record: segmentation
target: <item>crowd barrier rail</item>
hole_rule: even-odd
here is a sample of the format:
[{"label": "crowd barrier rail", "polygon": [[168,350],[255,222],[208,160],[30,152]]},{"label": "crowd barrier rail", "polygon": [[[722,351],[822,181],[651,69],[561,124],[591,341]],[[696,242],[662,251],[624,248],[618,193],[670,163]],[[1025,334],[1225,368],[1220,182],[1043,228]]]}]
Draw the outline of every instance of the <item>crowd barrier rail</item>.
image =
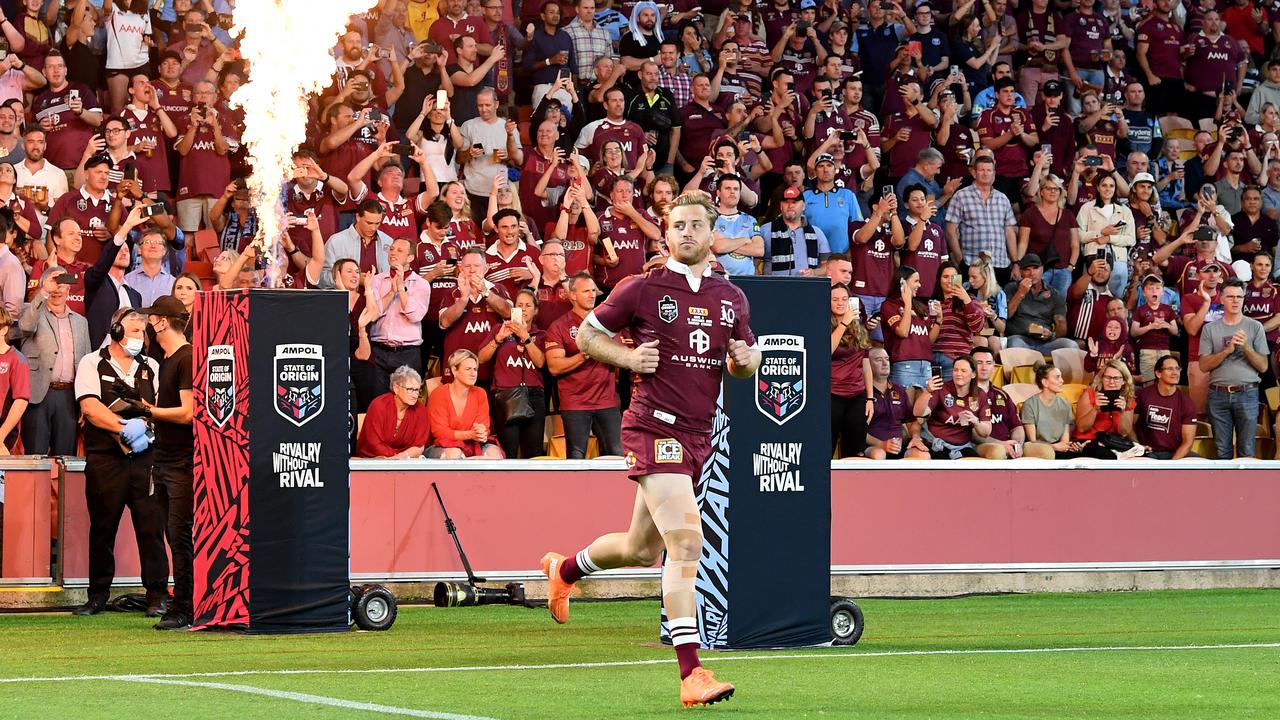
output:
[{"label": "crowd barrier rail", "polygon": [[[849,574],[1235,569],[1280,568],[1280,533],[1275,530],[1280,507],[1280,462],[1270,461],[909,461],[887,462],[844,460],[832,462],[832,575]],[[626,527],[636,489],[624,476],[622,460],[404,461],[352,459],[351,464],[351,574],[354,581],[404,582],[462,578],[463,572],[430,485],[437,483],[476,573],[497,581],[538,579],[537,560],[545,550],[573,551],[599,534]],[[5,481],[4,583],[10,585],[59,583],[68,589],[86,586],[88,525],[82,459],[4,458],[0,462]],[[137,583],[137,555],[127,511],[117,538],[117,584]],[[657,568],[608,571],[615,578],[657,578]],[[51,565],[48,550],[55,527],[62,542],[60,565]],[[58,524],[52,524],[50,508],[55,480],[57,485]]]}]

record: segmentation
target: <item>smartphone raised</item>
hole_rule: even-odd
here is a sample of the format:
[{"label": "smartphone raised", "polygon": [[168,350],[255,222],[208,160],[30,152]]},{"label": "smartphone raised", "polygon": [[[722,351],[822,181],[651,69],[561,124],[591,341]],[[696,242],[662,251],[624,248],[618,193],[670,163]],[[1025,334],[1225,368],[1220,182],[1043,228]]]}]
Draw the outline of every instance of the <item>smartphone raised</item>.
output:
[{"label": "smartphone raised", "polygon": [[519,307],[513,307],[511,310],[511,322],[518,324],[523,324],[524,320],[523,315],[523,308]]},{"label": "smartphone raised", "polygon": [[165,214],[165,207],[163,203],[153,203],[142,207],[140,214],[140,218],[150,218],[159,215]]},{"label": "smartphone raised", "polygon": [[437,90],[435,100],[437,109],[443,109],[448,102],[448,92],[444,90]]},{"label": "smartphone raised", "polygon": [[415,149],[413,145],[409,143],[398,142],[392,144],[391,150],[394,154],[407,157],[412,155]]}]

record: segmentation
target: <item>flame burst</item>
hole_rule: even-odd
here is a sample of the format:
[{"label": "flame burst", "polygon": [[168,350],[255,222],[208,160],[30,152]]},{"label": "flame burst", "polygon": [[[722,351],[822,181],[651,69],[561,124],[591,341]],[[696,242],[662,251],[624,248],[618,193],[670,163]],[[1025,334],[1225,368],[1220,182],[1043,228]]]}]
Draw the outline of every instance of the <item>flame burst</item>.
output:
[{"label": "flame burst", "polygon": [[240,42],[241,55],[251,67],[250,80],[239,88],[230,101],[245,110],[244,142],[253,171],[247,182],[259,219],[258,249],[268,260],[272,287],[279,284],[279,239],[285,225],[282,191],[292,165],[292,153],[305,139],[309,94],[318,93],[330,83],[335,67],[332,49],[352,15],[368,10],[376,0],[253,0],[238,3],[234,11],[235,33],[243,32]]}]

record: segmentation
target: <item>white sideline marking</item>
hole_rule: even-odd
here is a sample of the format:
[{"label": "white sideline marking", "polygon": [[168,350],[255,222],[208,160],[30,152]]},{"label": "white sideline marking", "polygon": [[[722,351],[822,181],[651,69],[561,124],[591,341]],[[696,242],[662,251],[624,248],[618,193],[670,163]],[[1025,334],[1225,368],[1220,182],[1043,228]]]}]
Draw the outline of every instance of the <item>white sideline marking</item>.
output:
[{"label": "white sideline marking", "polygon": [[[675,658],[645,660],[529,665],[456,666],[405,668],[260,670],[251,670],[169,674],[118,675],[0,678],[0,684],[47,682],[99,681],[124,681],[250,676],[288,676],[292,675],[425,673],[471,671],[514,671],[560,669],[583,669],[672,664]],[[1280,642],[1257,643],[1157,646],[1113,646],[987,649],[949,649],[902,651],[748,655],[731,655],[713,656],[712,663],[737,661],[799,659],[827,659],[967,655],[1036,654],[1104,652],[1181,651],[1232,649],[1267,649],[1280,648]]]},{"label": "white sideline marking", "polygon": [[279,699],[291,700],[304,703],[386,714],[445,720],[494,720],[480,716],[465,715],[418,710],[378,704],[352,701],[309,694],[267,689],[244,685],[163,679],[141,676],[120,676],[118,680],[128,682],[186,686],[199,688],[223,690],[264,696]]}]

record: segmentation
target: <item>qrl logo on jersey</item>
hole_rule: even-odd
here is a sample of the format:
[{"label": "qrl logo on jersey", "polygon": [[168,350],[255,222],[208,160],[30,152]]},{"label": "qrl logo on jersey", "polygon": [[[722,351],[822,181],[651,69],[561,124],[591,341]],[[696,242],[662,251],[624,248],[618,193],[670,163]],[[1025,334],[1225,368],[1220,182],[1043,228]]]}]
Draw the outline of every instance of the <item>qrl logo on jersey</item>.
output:
[{"label": "qrl logo on jersey", "polygon": [[780,426],[802,413],[806,401],[806,361],[807,357],[803,335],[766,335],[758,339],[762,360],[755,376],[756,388],[756,407],[767,417]]},{"label": "qrl logo on jersey", "polygon": [[235,361],[234,348],[229,345],[215,345],[208,348],[206,367],[206,394],[205,403],[207,416],[218,427],[224,426],[235,412]]},{"label": "qrl logo on jersey", "polygon": [[324,358],[321,345],[301,344],[276,345],[274,360],[276,394],[275,411],[296,426],[301,427],[321,413],[324,407]]}]

